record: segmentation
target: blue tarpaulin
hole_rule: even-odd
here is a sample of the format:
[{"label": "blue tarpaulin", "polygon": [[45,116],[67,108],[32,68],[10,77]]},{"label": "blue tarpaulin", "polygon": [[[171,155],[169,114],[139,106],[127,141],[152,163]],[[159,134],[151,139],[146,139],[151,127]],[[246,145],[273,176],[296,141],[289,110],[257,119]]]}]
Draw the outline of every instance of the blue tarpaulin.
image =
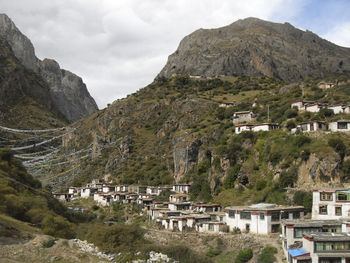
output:
[{"label": "blue tarpaulin", "polygon": [[288,249],[288,253],[293,257],[301,256],[307,254],[308,254],[310,253],[306,251],[301,248],[298,248],[294,249]]}]

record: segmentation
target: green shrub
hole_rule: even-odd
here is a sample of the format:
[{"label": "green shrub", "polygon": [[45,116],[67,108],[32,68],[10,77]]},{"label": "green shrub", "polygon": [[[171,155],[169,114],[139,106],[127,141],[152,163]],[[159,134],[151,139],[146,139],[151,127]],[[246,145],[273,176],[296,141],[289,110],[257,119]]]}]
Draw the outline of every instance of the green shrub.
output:
[{"label": "green shrub", "polygon": [[294,195],[293,198],[293,202],[295,205],[299,205],[304,206],[306,212],[311,212],[312,206],[312,193],[308,192],[301,191],[297,191]]},{"label": "green shrub", "polygon": [[223,252],[218,248],[210,248],[207,253],[206,255],[209,257],[214,257],[219,255]]},{"label": "green shrub", "polygon": [[277,254],[278,250],[274,247],[267,245],[263,250],[259,256],[257,262],[260,263],[271,263],[276,262],[277,258],[276,260],[275,254]]},{"label": "green shrub", "polygon": [[55,245],[56,241],[54,239],[50,239],[48,240],[43,242],[42,244],[42,248],[49,248]]},{"label": "green shrub", "polygon": [[70,239],[75,237],[75,225],[74,225],[67,220],[67,219],[57,215],[52,215],[50,214],[45,217],[42,222],[42,227],[44,234],[50,235],[52,236]]},{"label": "green shrub", "polygon": [[341,160],[343,160],[345,156],[346,151],[346,147],[343,141],[339,138],[332,138],[328,140],[328,145],[332,147],[339,155],[341,158]]},{"label": "green shrub", "polygon": [[235,263],[243,263],[247,262],[253,257],[253,253],[252,249],[248,248],[241,250],[238,254],[235,259]]}]

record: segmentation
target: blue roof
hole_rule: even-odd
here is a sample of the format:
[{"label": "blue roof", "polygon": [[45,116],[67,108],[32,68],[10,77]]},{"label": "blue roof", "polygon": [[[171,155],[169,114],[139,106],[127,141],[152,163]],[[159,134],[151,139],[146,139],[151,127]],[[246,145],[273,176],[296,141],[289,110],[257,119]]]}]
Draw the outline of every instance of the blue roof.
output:
[{"label": "blue roof", "polygon": [[307,254],[308,254],[310,253],[306,251],[301,248],[298,248],[294,249],[288,249],[288,253],[293,257],[301,256]]}]

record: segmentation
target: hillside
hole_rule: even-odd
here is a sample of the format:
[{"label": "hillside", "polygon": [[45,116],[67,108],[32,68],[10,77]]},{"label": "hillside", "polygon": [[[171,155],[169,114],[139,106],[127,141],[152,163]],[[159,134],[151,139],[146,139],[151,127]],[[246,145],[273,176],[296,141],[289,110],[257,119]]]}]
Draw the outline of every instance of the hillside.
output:
[{"label": "hillside", "polygon": [[35,54],[34,48],[30,40],[24,35],[20,31],[6,14],[0,14],[0,38],[8,44],[20,64],[22,64],[31,75],[39,75],[35,77],[37,78],[41,77],[44,84],[48,89],[50,98],[48,100],[56,110],[57,110],[71,123],[98,110],[98,108],[94,100],[90,95],[83,81],[80,77],[69,71],[60,68],[59,64],[55,61],[51,59],[45,59],[42,61],[37,58]]},{"label": "hillside", "polygon": [[324,39],[309,31],[303,31],[294,27],[290,23],[278,24],[254,18],[246,18],[235,22],[227,26],[215,29],[200,29],[185,37],[180,43],[177,49],[169,58],[167,63],[159,75],[169,77],[175,74],[184,74],[211,77],[223,75],[230,76],[264,76],[278,78],[287,81],[299,81],[308,77],[321,78],[330,73],[341,73],[350,70],[350,49],[338,46]]},{"label": "hillside", "polygon": [[[349,180],[347,149],[345,155],[340,155],[328,142],[333,138],[341,136],[345,148],[350,150],[349,135],[336,135],[325,133],[305,135],[292,135],[286,126],[309,120],[330,120],[336,118],[349,118],[349,115],[326,116],[321,113],[298,112],[290,107],[290,103],[299,99],[323,101],[336,104],[347,102],[349,97],[349,75],[338,75],[328,81],[338,81],[338,86],[329,90],[322,90],[317,87],[320,79],[310,79],[300,83],[288,84],[280,80],[263,77],[225,77],[214,79],[192,79],[187,76],[179,76],[168,79],[163,77],[157,79],[151,84],[125,99],[117,101],[105,109],[74,124],[76,130],[64,138],[61,158],[65,160],[67,154],[91,147],[91,153],[84,159],[65,165],[52,167],[40,178],[47,182],[53,181],[60,187],[71,185],[79,185],[97,177],[109,176],[117,182],[129,184],[170,184],[174,182],[192,182],[192,199],[209,201],[214,200],[224,205],[267,201],[281,203],[289,202],[284,188],[291,187],[301,190],[308,190],[312,187],[338,185]],[[268,107],[270,122],[279,122],[284,129],[270,132],[246,133],[235,135],[232,120],[233,111],[252,110],[257,114],[257,122],[267,122]],[[233,103],[234,106],[224,108],[219,106],[222,102]],[[53,160],[52,165],[61,160]]]}]

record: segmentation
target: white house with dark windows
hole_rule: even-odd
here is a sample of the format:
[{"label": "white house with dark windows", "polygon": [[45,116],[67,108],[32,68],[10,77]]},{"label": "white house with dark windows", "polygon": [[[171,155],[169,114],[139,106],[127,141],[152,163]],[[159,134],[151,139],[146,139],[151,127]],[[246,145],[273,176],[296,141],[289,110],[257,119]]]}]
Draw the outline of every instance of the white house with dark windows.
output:
[{"label": "white house with dark windows", "polygon": [[346,232],[347,228],[346,223],[340,220],[282,220],[282,239],[284,252],[286,257],[288,258],[288,249],[299,248],[297,247],[302,247],[302,240],[304,234],[315,233],[335,233]]},{"label": "white house with dark windows", "polygon": [[339,114],[343,113],[346,114],[350,114],[350,106],[344,105],[331,105],[333,106],[328,106],[328,109],[333,110],[334,114]]},{"label": "white house with dark windows", "polygon": [[261,131],[269,131],[278,129],[281,127],[277,124],[271,123],[262,123],[260,124],[256,124],[254,125],[250,124],[246,124],[236,125],[235,128],[235,132],[236,134],[240,134],[241,132],[248,131],[258,132]]},{"label": "white house with dark windows", "polygon": [[174,192],[185,193],[185,194],[189,193],[190,188],[190,184],[176,184],[174,185],[173,185],[172,189]]},{"label": "white house with dark windows", "polygon": [[304,217],[304,207],[300,206],[282,206],[274,204],[268,204],[262,203],[249,206],[243,206],[229,207],[225,208],[226,218],[225,216],[225,221],[228,226],[230,231],[234,231],[236,229],[243,231],[255,233],[260,234],[267,234],[273,232],[278,232],[281,225],[281,219],[299,219]]},{"label": "white house with dark windows", "polygon": [[302,247],[288,249],[288,262],[293,263],[350,263],[350,236],[346,233],[307,233],[303,234],[302,243]]},{"label": "white house with dark windows", "polygon": [[317,190],[313,191],[312,219],[338,219],[346,217],[350,217],[350,189],[328,189],[326,190]]},{"label": "white house with dark windows", "polygon": [[302,132],[311,132],[322,131],[326,131],[328,130],[328,126],[325,122],[317,121],[312,121],[308,122],[302,123],[298,125],[296,130],[300,130]]},{"label": "white house with dark windows", "polygon": [[350,120],[338,120],[336,121],[332,121],[329,123],[329,127],[330,131],[335,132],[343,132],[350,131]]}]

